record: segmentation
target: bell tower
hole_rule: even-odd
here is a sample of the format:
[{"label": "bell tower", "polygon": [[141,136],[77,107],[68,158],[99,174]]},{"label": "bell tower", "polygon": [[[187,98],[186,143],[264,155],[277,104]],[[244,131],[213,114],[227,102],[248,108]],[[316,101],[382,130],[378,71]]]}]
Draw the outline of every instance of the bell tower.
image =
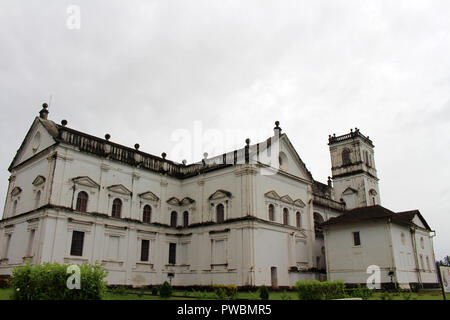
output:
[{"label": "bell tower", "polygon": [[347,209],[351,209],[365,206],[380,205],[380,199],[377,173],[374,158],[374,145],[370,139],[362,134],[358,128],[349,130],[351,132],[340,136],[334,134],[329,136],[329,145],[332,167],[331,169],[335,196],[337,201],[344,201]]}]

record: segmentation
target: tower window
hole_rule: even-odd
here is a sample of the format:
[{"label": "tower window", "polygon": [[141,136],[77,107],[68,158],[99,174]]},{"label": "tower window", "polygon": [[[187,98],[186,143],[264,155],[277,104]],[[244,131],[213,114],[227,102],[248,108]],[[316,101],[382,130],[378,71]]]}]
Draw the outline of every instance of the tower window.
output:
[{"label": "tower window", "polygon": [[79,191],[77,198],[76,209],[77,211],[86,212],[87,210],[88,195],[86,192],[82,191],[80,193]]},{"label": "tower window", "polygon": [[342,152],[342,161],[343,165],[350,165],[351,163],[350,154],[350,150],[348,149],[344,149]]},{"label": "tower window", "polygon": [[35,208],[38,208],[40,203],[41,196],[41,192],[39,189],[36,194],[35,201]]},{"label": "tower window", "polygon": [[121,215],[122,201],[120,199],[116,198],[113,202],[112,211],[112,217],[119,218],[121,217]]},{"label": "tower window", "polygon": [[145,205],[143,211],[143,222],[148,223],[152,222],[151,221],[151,215],[152,209],[150,205]]},{"label": "tower window", "polygon": [[369,154],[367,150],[364,151],[365,161],[368,166],[370,166],[370,161]]},{"label": "tower window", "polygon": [[14,200],[12,210],[12,214],[15,215],[17,211],[18,200]]}]

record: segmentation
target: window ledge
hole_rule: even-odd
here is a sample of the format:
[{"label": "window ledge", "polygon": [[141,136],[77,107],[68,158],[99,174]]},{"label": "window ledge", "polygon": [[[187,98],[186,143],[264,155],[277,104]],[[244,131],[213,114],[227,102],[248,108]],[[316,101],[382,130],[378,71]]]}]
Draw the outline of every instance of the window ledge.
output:
[{"label": "window ledge", "polygon": [[89,261],[89,259],[88,258],[84,258],[81,256],[68,256],[64,257],[64,260],[70,260],[68,259],[73,260],[85,261]]},{"label": "window ledge", "polygon": [[188,264],[166,264],[165,267],[190,267],[190,265]]},{"label": "window ledge", "polygon": [[138,265],[148,265],[153,266],[153,263],[145,261],[139,261],[135,263]]},{"label": "window ledge", "polygon": [[107,258],[109,259],[102,259],[102,262],[110,262],[117,263],[121,263],[125,262],[123,260],[115,259]]}]

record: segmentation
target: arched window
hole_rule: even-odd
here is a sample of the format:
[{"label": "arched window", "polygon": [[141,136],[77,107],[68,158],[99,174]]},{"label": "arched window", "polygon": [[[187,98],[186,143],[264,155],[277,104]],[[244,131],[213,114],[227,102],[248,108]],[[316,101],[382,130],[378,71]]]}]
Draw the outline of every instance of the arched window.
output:
[{"label": "arched window", "polygon": [[15,215],[17,210],[18,200],[14,200],[12,208],[12,214]]},{"label": "arched window", "polygon": [[151,206],[147,204],[147,205],[144,206],[143,213],[143,222],[148,223],[152,222],[151,221],[151,216],[152,210]]},{"label": "arched window", "polygon": [[297,228],[301,228],[301,214],[302,213],[298,212],[296,214],[296,224]]},{"label": "arched window", "polygon": [[170,222],[170,226],[172,227],[176,227],[177,225],[177,212],[173,211],[171,213]]},{"label": "arched window", "polygon": [[342,161],[343,165],[347,165],[351,164],[350,154],[350,150],[348,149],[344,149],[342,152]]},{"label": "arched window", "polygon": [[86,192],[82,191],[78,193],[76,206],[76,210],[78,211],[85,212],[87,211],[88,195]]},{"label": "arched window", "polygon": [[268,211],[269,209],[269,220],[271,221],[275,221],[275,209],[273,204],[269,204]]},{"label": "arched window", "polygon": [[369,167],[370,165],[369,155],[367,150],[364,151],[365,162]]},{"label": "arched window", "polygon": [[216,222],[219,223],[224,222],[224,208],[223,204],[218,204],[216,208]]},{"label": "arched window", "polygon": [[39,189],[36,194],[35,201],[35,208],[38,208],[40,203],[41,196],[41,192]]},{"label": "arched window", "polygon": [[402,231],[401,236],[401,241],[404,246],[406,244],[406,240],[405,235]]},{"label": "arched window", "polygon": [[114,198],[112,209],[112,217],[120,218],[121,216],[122,201],[120,199],[116,198],[115,200]]},{"label": "arched window", "polygon": [[323,232],[321,226],[320,228],[320,224],[324,222],[324,221],[323,217],[319,214],[320,213],[314,212],[313,216],[314,218],[314,222],[315,236],[317,237],[321,237],[323,236]]},{"label": "arched window", "polygon": [[188,227],[189,223],[189,215],[188,211],[185,211],[183,214],[183,225],[184,227]]},{"label": "arched window", "polygon": [[420,244],[422,249],[424,249],[424,239],[422,236],[420,239]]},{"label": "arched window", "polygon": [[372,205],[376,205],[377,204],[376,201],[377,192],[373,189],[372,188],[369,192],[370,196],[372,200]]},{"label": "arched window", "polygon": [[288,225],[289,223],[289,212],[287,208],[284,208],[283,211],[283,223],[284,225]]}]

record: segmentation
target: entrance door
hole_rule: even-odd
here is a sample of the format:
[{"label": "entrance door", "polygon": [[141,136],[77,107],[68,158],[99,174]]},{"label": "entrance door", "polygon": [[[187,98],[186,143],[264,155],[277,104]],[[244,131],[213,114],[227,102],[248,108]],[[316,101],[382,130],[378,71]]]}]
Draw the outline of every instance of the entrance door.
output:
[{"label": "entrance door", "polygon": [[277,278],[277,268],[275,267],[271,267],[271,285],[273,288],[277,288],[278,287]]}]

